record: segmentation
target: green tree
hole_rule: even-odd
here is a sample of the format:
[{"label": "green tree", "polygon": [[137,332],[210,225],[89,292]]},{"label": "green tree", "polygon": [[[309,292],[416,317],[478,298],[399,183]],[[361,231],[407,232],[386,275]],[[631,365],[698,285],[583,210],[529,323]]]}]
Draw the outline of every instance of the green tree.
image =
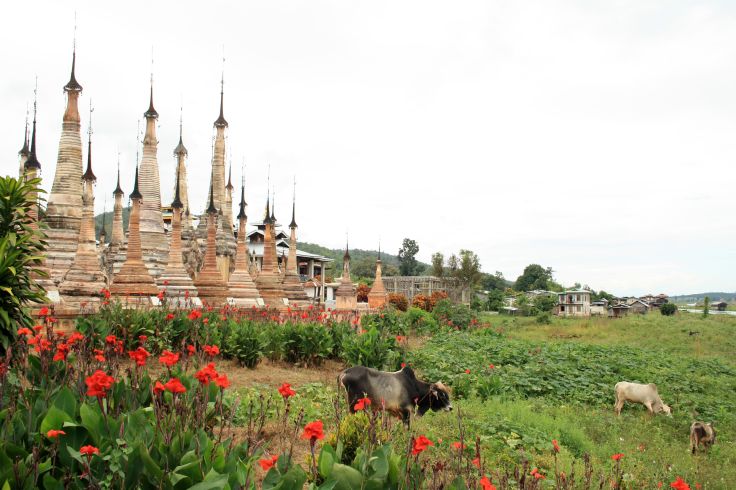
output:
[{"label": "green tree", "polygon": [[544,268],[540,265],[536,264],[529,264],[524,270],[521,276],[516,280],[515,289],[519,291],[529,291],[537,289],[548,290],[548,283],[552,281],[552,276],[553,272],[551,267]]},{"label": "green tree", "polygon": [[672,303],[664,303],[660,308],[660,313],[663,315],[667,316],[671,316],[675,314],[677,310],[676,304]]},{"label": "green tree", "polygon": [[418,253],[419,249],[418,245],[415,240],[409,238],[405,238],[402,243],[402,246],[398,253],[400,274],[404,276],[409,276],[416,275],[419,270],[419,265],[416,259],[416,254]]},{"label": "green tree", "polygon": [[464,287],[473,288],[479,283],[481,276],[480,268],[481,268],[478,256],[473,251],[462,249],[459,254],[460,256],[458,267],[455,272],[455,276],[461,283]]},{"label": "green tree", "polygon": [[450,275],[454,276],[459,268],[459,261],[458,257],[454,254],[453,254],[449,257],[448,262],[448,270],[450,274]]},{"label": "green tree", "polygon": [[592,291],[591,298],[592,301],[599,301],[605,299],[609,301],[609,303],[611,303],[615,300],[615,296],[603,290],[601,290],[598,292]]},{"label": "green tree", "polygon": [[22,326],[29,326],[34,323],[25,308],[31,303],[41,303],[47,300],[44,290],[35,282],[34,277],[44,275],[38,268],[42,263],[42,256],[45,249],[45,233],[33,229],[33,219],[30,213],[32,207],[37,206],[34,197],[43,191],[39,189],[40,179],[34,179],[26,182],[9,177],[0,177],[0,353],[3,353],[15,336],[18,328]]},{"label": "green tree", "polygon": [[431,274],[436,277],[443,277],[445,272],[444,267],[444,256],[441,252],[437,252],[432,254],[431,261],[432,259],[431,270]]},{"label": "green tree", "polygon": [[556,297],[545,295],[540,295],[535,298],[534,303],[534,307],[537,312],[551,312],[557,304],[557,300]]},{"label": "green tree", "polygon": [[504,291],[501,289],[494,289],[489,292],[485,307],[489,311],[500,311],[504,304]]},{"label": "green tree", "polygon": [[351,275],[358,277],[365,278],[375,278],[375,266],[376,268],[375,260],[368,257],[362,257],[353,263],[351,260]]},{"label": "green tree", "polygon": [[703,313],[703,317],[707,317],[709,315],[710,303],[710,298],[707,296],[705,296],[704,301]]},{"label": "green tree", "polygon": [[507,282],[503,275],[500,271],[496,271],[494,275],[488,274],[482,274],[481,284],[484,289],[489,291],[498,290],[503,291],[507,286]]}]

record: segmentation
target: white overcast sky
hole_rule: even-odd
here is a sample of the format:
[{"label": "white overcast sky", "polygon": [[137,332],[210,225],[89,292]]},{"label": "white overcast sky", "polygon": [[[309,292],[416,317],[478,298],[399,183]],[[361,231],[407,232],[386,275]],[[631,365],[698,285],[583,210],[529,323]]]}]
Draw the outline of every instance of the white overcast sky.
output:
[{"label": "white overcast sky", "polygon": [[153,46],[155,106],[160,114],[158,155],[164,203],[172,199],[180,102],[184,104],[184,139],[189,152],[190,199],[195,212],[204,208],[209,177],[212,125],[217,116],[223,45],[225,53],[225,115],[229,123],[229,150],[237,182],[245,158],[250,217],[260,217],[265,202],[267,162],[271,164],[279,220],[289,223],[292,177],[297,178],[297,215],[300,239],[339,248],[349,231],[351,247],[376,248],[380,237],[384,249],[396,253],[404,236],[419,242],[419,258],[427,262],[434,251],[450,254],[466,247],[479,254],[484,270],[515,279],[529,262],[553,267],[557,279],[568,286],[576,281],[620,294],[685,293],[736,288],[736,2],[663,0],[417,1],[265,1],[87,2],[53,1],[13,2],[4,6],[0,22],[0,85],[2,173],[15,174],[27,102],[32,102],[34,77],[38,76],[38,151],[46,187],[53,180],[64,102],[62,88],[69,78],[75,9],[77,13],[77,78],[84,88],[80,109],[94,103],[93,167],[98,177],[96,210],[111,209],[118,148],[126,194],[130,192],[136,152],[136,126],[147,106]]}]

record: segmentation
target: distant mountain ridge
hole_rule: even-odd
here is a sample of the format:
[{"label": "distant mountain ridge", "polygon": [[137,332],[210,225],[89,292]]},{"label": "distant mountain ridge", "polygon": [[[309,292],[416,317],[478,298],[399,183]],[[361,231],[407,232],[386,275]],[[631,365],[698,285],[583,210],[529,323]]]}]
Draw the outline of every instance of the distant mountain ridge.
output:
[{"label": "distant mountain ridge", "polygon": [[698,293],[683,295],[674,295],[669,297],[670,301],[675,302],[698,302],[703,301],[706,296],[711,300],[719,300],[732,301],[736,300],[736,292],[705,292],[703,293]]}]

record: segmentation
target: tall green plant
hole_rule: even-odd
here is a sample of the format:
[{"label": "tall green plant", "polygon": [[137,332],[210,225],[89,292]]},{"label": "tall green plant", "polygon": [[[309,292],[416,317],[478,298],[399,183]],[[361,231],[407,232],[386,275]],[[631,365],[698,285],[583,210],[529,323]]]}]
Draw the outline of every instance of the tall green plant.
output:
[{"label": "tall green plant", "polygon": [[9,177],[0,177],[0,354],[4,352],[14,338],[19,327],[32,325],[32,320],[24,308],[31,303],[41,303],[47,301],[45,291],[34,281],[34,276],[44,276],[40,268],[46,244],[45,233],[32,227],[34,220],[30,212],[36,204],[33,197],[44,191],[38,188],[41,179],[23,181]]}]

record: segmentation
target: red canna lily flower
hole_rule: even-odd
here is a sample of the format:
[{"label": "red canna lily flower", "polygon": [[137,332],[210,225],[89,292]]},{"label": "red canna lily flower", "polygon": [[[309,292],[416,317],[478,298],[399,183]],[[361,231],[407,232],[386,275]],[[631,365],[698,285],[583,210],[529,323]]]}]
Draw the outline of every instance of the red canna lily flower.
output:
[{"label": "red canna lily flower", "polygon": [[496,487],[495,487],[487,476],[482,477],[479,482],[483,490],[496,490]]},{"label": "red canna lily flower", "polygon": [[277,462],[279,457],[278,455],[275,455],[270,458],[267,458],[259,460],[258,463],[264,471],[268,471]]},{"label": "red canna lily flower", "polygon": [[68,344],[64,343],[62,343],[57,346],[57,351],[53,358],[53,361],[58,361],[62,360],[65,361],[69,352],[71,348]]},{"label": "red canna lily flower", "polygon": [[618,453],[611,456],[611,459],[615,461],[620,461],[624,456],[624,454],[622,453]]},{"label": "red canna lily flower", "polygon": [[215,378],[214,381],[217,386],[224,390],[225,389],[229,387],[231,383],[227,377],[227,375],[223,373]]},{"label": "red canna lily flower", "polygon": [[214,357],[220,353],[219,347],[216,345],[210,345],[212,346],[205,345],[203,348],[206,354],[211,357]]},{"label": "red canna lily flower", "polygon": [[20,335],[32,336],[33,334],[32,330],[26,327],[21,327],[23,328],[18,329],[17,333]]},{"label": "red canna lily flower", "polygon": [[407,338],[401,335],[396,335],[396,341],[400,343],[401,342],[402,342]]},{"label": "red canna lily flower", "polygon": [[171,378],[168,382],[164,384],[165,389],[170,392],[174,394],[184,393],[187,391],[185,386],[182,384],[178,378]]},{"label": "red canna lily flower", "polygon": [[41,325],[36,325],[32,327],[35,332],[40,332],[43,328],[43,326]]},{"label": "red canna lily flower", "polygon": [[62,430],[56,430],[50,429],[52,430],[47,431],[46,436],[50,439],[55,439],[59,437],[61,435],[66,435],[66,433]]},{"label": "red canna lily flower", "polygon": [[75,331],[69,337],[67,341],[68,344],[73,344],[77,342],[77,341],[84,340],[84,336],[80,333]]},{"label": "red canna lily flower", "polygon": [[201,318],[202,314],[201,310],[195,310],[197,309],[193,310],[189,313],[188,318],[191,320],[195,320]]},{"label": "red canna lily flower", "polygon": [[472,460],[472,464],[477,468],[480,469],[480,457],[477,457]]},{"label": "red canna lily flower", "polygon": [[98,370],[90,376],[85,379],[85,383],[88,387],[87,396],[95,396],[99,398],[103,398],[107,395],[107,391],[111,388],[114,381],[114,377],[107,375],[103,370]]},{"label": "red canna lily flower", "polygon": [[371,405],[371,400],[367,397],[365,397],[358,400],[354,407],[355,412],[356,411],[360,411]]},{"label": "red canna lily flower", "polygon": [[560,447],[557,440],[555,439],[552,440],[553,449],[555,453],[559,453],[560,451]]},{"label": "red canna lily flower", "polygon": [[317,440],[322,440],[324,437],[323,427],[323,423],[320,419],[309,423],[304,427],[304,431],[301,437],[303,439],[308,439],[313,444]]},{"label": "red canna lily flower", "polygon": [[190,344],[191,345],[187,345],[187,351],[190,356],[196,354],[196,348],[195,346]]},{"label": "red canna lily flower", "polygon": [[493,370],[494,368],[495,370],[495,365],[493,364],[489,364],[489,369]]},{"label": "red canna lily flower", "polygon": [[452,443],[452,447],[458,450],[463,450],[467,448],[468,447],[464,444],[458,441]]},{"label": "red canna lily flower", "polygon": [[165,286],[169,285],[169,281],[168,280],[164,280],[163,283],[164,287]]},{"label": "red canna lily flower", "polygon": [[691,490],[691,488],[679,475],[676,480],[670,484],[670,487],[676,490]]},{"label": "red canna lily flower", "polygon": [[401,366],[402,369],[406,367],[407,364],[404,362],[403,363],[402,361]]},{"label": "red canna lily flower", "polygon": [[145,366],[147,359],[150,355],[150,353],[146,351],[143,347],[139,347],[134,351],[130,351],[128,352],[130,359],[134,360],[137,366]]},{"label": "red canna lily flower", "polygon": [[44,317],[49,315],[49,311],[48,307],[43,307],[39,310],[38,315],[39,316]]},{"label": "red canna lily flower", "polygon": [[117,339],[115,335],[110,335],[106,336],[105,340],[107,344],[113,345],[116,343]]},{"label": "red canna lily flower", "polygon": [[534,467],[530,474],[532,476],[538,480],[547,478],[543,475],[544,474],[539,473],[538,469]]},{"label": "red canna lily flower", "polygon": [[156,381],[153,390],[154,394],[159,395],[165,391],[165,386],[160,381]]},{"label": "red canna lily flower", "polygon": [[195,377],[201,384],[205,385],[209,383],[210,381],[215,379],[219,375],[215,369],[214,363],[209,363],[209,364],[196,373]]},{"label": "red canna lily flower", "polygon": [[80,448],[79,453],[87,456],[88,460],[95,454],[99,454],[99,449],[93,446],[89,445]]},{"label": "red canna lily flower", "polygon": [[169,368],[177,364],[180,358],[180,353],[173,353],[167,350],[164,350],[159,358],[159,362]]},{"label": "red canna lily flower", "polygon": [[160,300],[162,300],[164,299],[165,291],[163,290],[157,294],[157,298]]},{"label": "red canna lily flower", "polygon": [[430,446],[432,446],[435,444],[433,442],[423,435],[421,435],[413,440],[412,449],[412,455],[418,455],[424,451]]},{"label": "red canna lily flower", "polygon": [[175,316],[174,315],[173,313],[168,313],[166,316],[166,320],[168,321],[173,320]]},{"label": "red canna lily flower", "polygon": [[471,373],[470,369],[466,369],[465,372],[465,374],[469,374]]},{"label": "red canna lily flower", "polygon": [[281,387],[278,388],[278,391],[285,400],[292,396],[293,396],[297,393],[290,387],[292,386],[288,383],[283,383]]},{"label": "red canna lily flower", "polygon": [[203,321],[204,324],[209,324],[209,318],[204,318]]}]

